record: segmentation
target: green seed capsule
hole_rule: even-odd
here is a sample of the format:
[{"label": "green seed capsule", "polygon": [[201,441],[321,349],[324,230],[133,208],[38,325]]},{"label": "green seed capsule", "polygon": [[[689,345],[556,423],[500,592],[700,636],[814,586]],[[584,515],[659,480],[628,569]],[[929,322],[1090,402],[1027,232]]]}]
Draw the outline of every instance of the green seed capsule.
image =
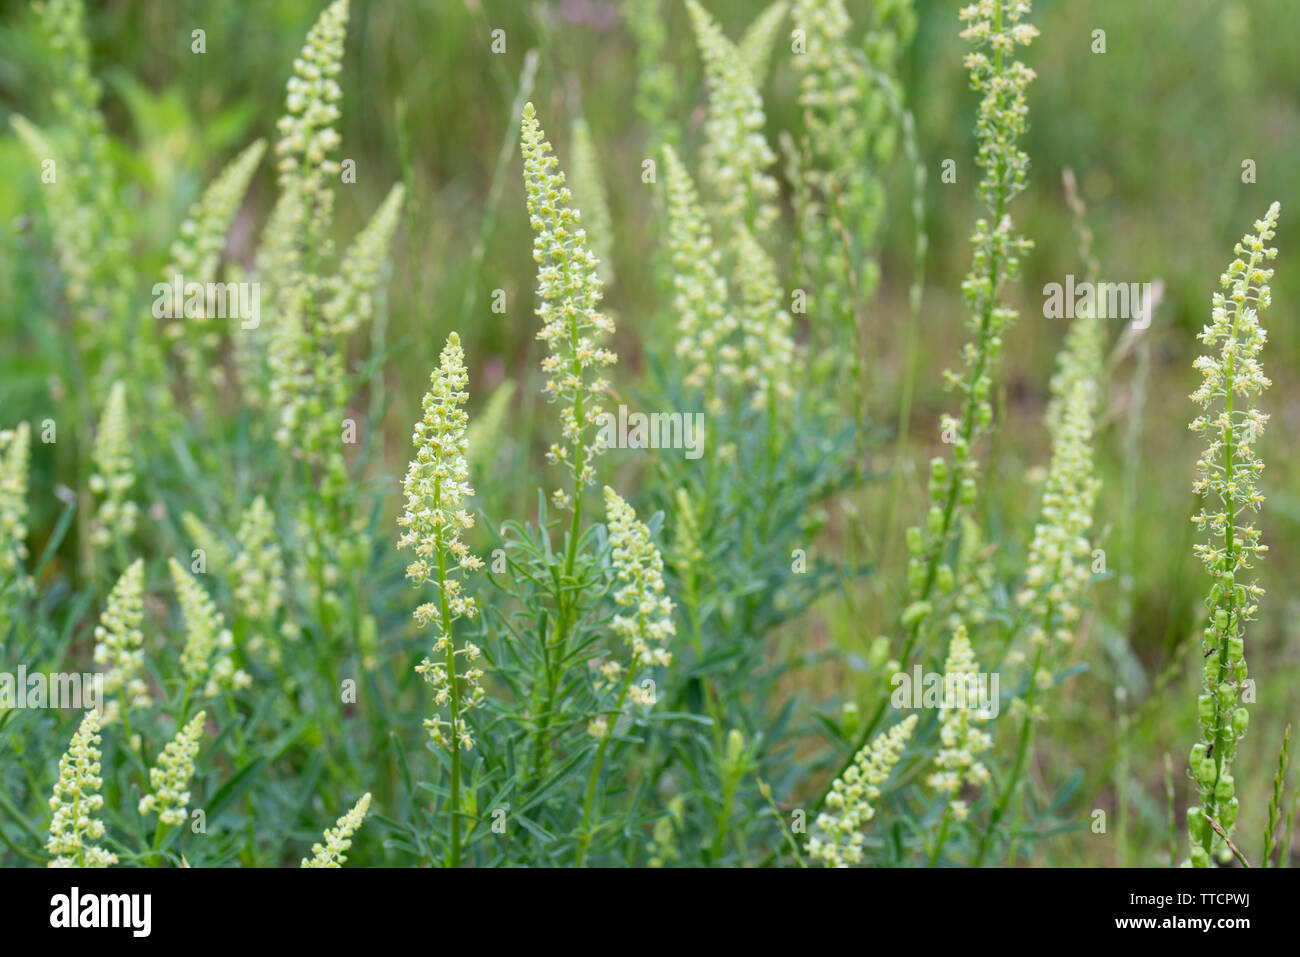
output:
[{"label": "green seed capsule", "polygon": [[954,586],[954,573],[949,565],[945,564],[937,568],[936,579],[936,583],[939,589],[942,594],[947,594],[951,592]]},{"label": "green seed capsule", "polygon": [[878,670],[887,660],[890,647],[890,639],[884,635],[874,638],[868,654],[868,662],[873,670]]},{"label": "green seed capsule", "polygon": [[1237,689],[1235,685],[1228,683],[1224,683],[1218,687],[1216,694],[1218,703],[1220,709],[1226,710],[1232,707],[1236,703]]},{"label": "green seed capsule", "polygon": [[1228,660],[1234,664],[1243,660],[1244,652],[1244,641],[1239,637],[1231,637],[1228,643]]},{"label": "green seed capsule", "polygon": [[1204,850],[1203,846],[1195,845],[1191,849],[1191,860],[1194,867],[1203,868],[1210,866],[1210,859],[1208,853]]},{"label": "green seed capsule", "polygon": [[1197,743],[1192,747],[1189,763],[1191,767],[1199,767],[1200,763],[1205,759],[1207,750],[1205,743]]},{"label": "green seed capsule", "polygon": [[1204,758],[1200,763],[1198,770],[1198,779],[1200,784],[1207,787],[1214,784],[1217,772],[1217,767],[1212,758]]},{"label": "green seed capsule", "polygon": [[924,546],[922,532],[920,528],[916,526],[908,527],[906,534],[906,540],[909,553],[914,556],[918,556],[922,554]]},{"label": "green seed capsule", "polygon": [[745,744],[743,735],[739,729],[731,729],[728,735],[726,753],[726,760],[728,765],[733,768],[739,768],[744,752]]},{"label": "green seed capsule", "polygon": [[845,702],[841,709],[841,730],[850,737],[855,736],[861,724],[860,710],[855,702]]},{"label": "green seed capsule", "polygon": [[971,478],[968,477],[962,480],[961,487],[961,501],[964,506],[968,506],[973,505],[976,497],[976,482]]},{"label": "green seed capsule", "polygon": [[908,581],[909,589],[913,592],[919,592],[923,586],[924,582],[924,569],[922,564],[916,557],[909,560],[908,573]]},{"label": "green seed capsule", "polygon": [[1239,736],[1245,734],[1249,724],[1249,712],[1244,708],[1238,708],[1233,712],[1232,725],[1234,733]]},{"label": "green seed capsule", "polygon": [[929,511],[927,518],[927,528],[932,536],[937,536],[942,532],[943,526],[943,511],[935,505]]},{"label": "green seed capsule", "polygon": [[1221,807],[1220,814],[1220,822],[1226,830],[1233,827],[1237,819],[1239,807],[1238,798],[1234,797]]},{"label": "green seed capsule", "polygon": [[1207,723],[1213,720],[1215,713],[1215,707],[1213,695],[1203,694],[1198,697],[1198,714],[1200,719],[1203,723]]},{"label": "green seed capsule", "polygon": [[902,618],[902,624],[906,627],[910,628],[918,624],[922,621],[930,614],[931,606],[929,602],[915,602],[904,611]]},{"label": "green seed capsule", "polygon": [[1214,795],[1216,799],[1221,802],[1225,802],[1234,797],[1235,791],[1235,783],[1231,774],[1225,772],[1220,777],[1214,789]]}]

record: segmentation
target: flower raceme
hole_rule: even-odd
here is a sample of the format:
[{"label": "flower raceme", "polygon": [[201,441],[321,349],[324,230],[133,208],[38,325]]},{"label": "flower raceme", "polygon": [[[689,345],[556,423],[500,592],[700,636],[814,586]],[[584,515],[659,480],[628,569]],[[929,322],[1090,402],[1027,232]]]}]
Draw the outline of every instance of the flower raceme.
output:
[{"label": "flower raceme", "polygon": [[[574,475],[575,493],[595,481],[594,457],[602,448],[592,432],[600,412],[599,397],[608,387],[598,370],[617,361],[615,353],[596,344],[599,336],[613,335],[613,321],[599,310],[601,286],[596,257],[591,253],[579,211],[571,205],[571,193],[530,101],[523,109],[521,135],[528,214],[534,232],[533,257],[538,266],[538,317],[544,325],[536,336],[547,344],[548,354],[541,363],[547,378],[543,391],[549,401],[561,401],[562,442],[553,444],[547,454],[550,461],[563,463]],[[558,489],[554,496],[557,504],[567,507],[575,504]]]},{"label": "flower raceme", "polygon": [[709,105],[705,125],[705,145],[701,161],[703,181],[716,204],[720,222],[746,226],[757,235],[765,235],[779,217],[775,202],[778,191],[776,181],[767,171],[777,160],[763,135],[764,117],[762,102],[750,66],[742,61],[740,50],[724,34],[719,26],[696,0],[687,0],[709,86]]},{"label": "flower raceme", "polygon": [[[615,707],[621,709],[625,696],[638,706],[648,708],[655,704],[654,692],[635,684],[635,676],[647,668],[671,664],[671,654],[664,645],[676,633],[672,615],[674,604],[665,593],[662,556],[651,540],[649,528],[637,518],[633,508],[608,485],[604,491],[611,551],[611,563],[618,583],[613,595],[615,603],[631,612],[614,614],[610,627],[631,649],[631,659],[625,667],[610,659],[600,666],[598,688],[622,686]],[[594,718],[588,730],[595,737],[603,737],[611,730],[605,716]]]},{"label": "flower raceme", "polygon": [[944,373],[949,385],[964,394],[959,416],[945,414],[940,422],[944,440],[952,445],[953,469],[941,457],[931,461],[931,504],[925,527],[908,534],[913,558],[909,571],[909,586],[914,600],[907,617],[918,624],[927,616],[932,585],[946,576],[939,566],[962,509],[975,501],[979,468],[972,450],[978,438],[992,427],[993,372],[1001,355],[1003,329],[1016,318],[1015,310],[998,299],[1005,282],[1016,277],[1019,255],[1032,247],[1032,242],[1016,233],[1006,211],[1007,204],[1026,187],[1028,156],[1017,144],[1026,129],[1028,109],[1025,92],[1035,73],[1012,56],[1017,45],[1028,45],[1038,33],[1031,25],[1018,22],[1030,10],[1028,0],[982,0],[959,11],[967,26],[960,35],[976,48],[965,60],[973,88],[981,94],[977,122],[978,149],[977,163],[984,172],[977,191],[992,220],[980,217],[971,238],[974,246],[971,269],[962,286],[970,310],[973,341],[964,347],[966,374]]},{"label": "flower raceme", "polygon": [[195,769],[195,761],[206,714],[201,710],[187,723],[165,747],[156,764],[149,772],[150,793],[141,798],[137,809],[141,815],[158,814],[160,825],[172,827],[185,823],[190,794],[187,788]]},{"label": "flower raceme", "polygon": [[100,773],[100,714],[94,710],[87,712],[72,738],[68,749],[59,760],[59,776],[49,802],[52,815],[46,848],[53,857],[51,867],[105,867],[117,863],[116,855],[92,843],[105,835],[104,823],[92,815],[103,807],[104,797],[99,793],[103,783]]},{"label": "flower raceme", "polygon": [[[963,693],[962,700],[950,703],[942,712],[940,720],[940,738],[942,746],[935,757],[936,771],[928,779],[929,785],[946,796],[955,820],[964,820],[968,813],[965,801],[955,800],[963,785],[982,786],[990,782],[987,768],[977,757],[992,746],[991,734],[976,727],[977,722],[988,720],[989,713],[973,706],[967,694]],[[957,626],[951,639],[944,674],[964,683],[958,687],[972,688],[979,669],[965,626]]]},{"label": "flower raceme", "polygon": [[[449,708],[450,718],[433,717],[424,722],[433,740],[442,747],[469,750],[474,742],[462,712],[481,703],[486,693],[480,683],[482,670],[472,663],[480,656],[478,647],[467,641],[461,649],[454,649],[451,625],[461,617],[473,617],[477,609],[473,598],[464,594],[461,583],[449,576],[455,567],[465,572],[479,570],[483,563],[469,551],[459,534],[473,527],[473,517],[463,504],[475,492],[468,482],[466,411],[468,375],[458,334],[452,331],[441,354],[439,365],[431,375],[431,386],[423,401],[424,417],[416,424],[412,439],[417,451],[404,479],[405,509],[397,524],[405,529],[397,547],[414,549],[415,559],[406,569],[407,578],[418,585],[433,581],[438,591],[437,602],[422,603],[413,613],[418,624],[434,628],[433,650],[442,660],[427,658],[415,669],[434,687],[437,706]],[[456,655],[465,657],[465,670],[457,669]],[[458,680],[466,682],[463,694]]]},{"label": "flower raceme", "polygon": [[123,541],[134,532],[139,510],[134,502],[127,501],[126,496],[135,480],[130,445],[130,429],[127,414],[125,385],[119,381],[112,386],[95,440],[93,456],[96,470],[89,483],[92,492],[103,496],[96,514],[93,541],[100,546]]},{"label": "flower raceme", "polygon": [[817,818],[816,824],[819,834],[810,840],[807,849],[810,855],[828,867],[845,867],[862,861],[863,828],[875,815],[873,803],[881,793],[880,788],[901,758],[917,724],[917,715],[911,715],[881,734],[857,753],[847,769],[833,783],[825,801],[825,809]]},{"label": "flower raceme", "polygon": [[728,307],[728,284],[720,272],[721,257],[691,177],[673,147],[665,145],[663,151],[665,164],[668,220],[668,246],[672,262],[673,310],[677,315],[675,352],[684,364],[686,387],[706,391],[706,406],[711,414],[720,414],[724,407],[724,395],[739,391],[742,385],[741,348],[737,343],[740,321]]},{"label": "flower raceme", "polygon": [[304,858],[301,863],[301,868],[339,868],[347,860],[345,852],[351,847],[352,838],[363,822],[371,802],[371,794],[367,792],[358,801],[343,817],[339,818],[334,828],[327,829],[324,833],[324,844],[318,843],[312,846],[313,855],[311,859]]},{"label": "flower raceme", "polygon": [[202,585],[192,577],[176,559],[169,560],[169,568],[184,620],[186,637],[181,656],[181,667],[189,689],[201,689],[205,697],[212,697],[227,689],[247,687],[251,682],[251,677],[241,669],[236,669],[231,657],[234,644],[232,632],[226,627],[224,618]]},{"label": "flower raceme", "polygon": [[1259,509],[1264,500],[1257,483],[1264,466],[1255,449],[1269,417],[1249,402],[1271,385],[1258,360],[1267,337],[1258,317],[1271,303],[1270,286],[1273,270],[1263,264],[1276,258],[1277,250],[1266,245],[1275,233],[1280,207],[1275,202],[1235,248],[1235,258],[1219,280],[1226,291],[1213,294],[1211,321],[1198,336],[1207,349],[1218,348],[1218,354],[1198,357],[1194,364],[1204,379],[1191,398],[1207,411],[1190,422],[1190,430],[1206,435],[1209,443],[1197,466],[1196,492],[1212,502],[1192,518],[1199,531],[1209,531],[1211,541],[1194,546],[1214,582],[1207,599],[1211,619],[1204,633],[1203,685],[1197,708],[1203,739],[1192,748],[1190,773],[1203,802],[1188,812],[1192,864],[1207,867],[1220,840],[1214,822],[1230,835],[1239,811],[1231,765],[1240,739],[1245,736],[1250,714],[1237,702],[1247,675],[1244,647],[1245,624],[1257,614],[1257,602],[1264,592],[1256,582],[1238,580],[1266,550],[1259,529],[1242,517]]},{"label": "flower raceme", "polygon": [[141,629],[143,619],[144,561],[138,558],[122,575],[114,586],[108,598],[107,605],[94,632],[96,642],[93,653],[95,664],[109,667],[104,680],[105,694],[119,694],[120,698],[108,702],[103,706],[102,723],[109,724],[124,710],[147,707],[150,702],[148,687],[142,676],[144,669],[143,636]]},{"label": "flower raceme", "polygon": [[14,429],[0,430],[0,585],[19,568],[19,563],[27,558],[26,498],[29,469],[30,445],[30,431],[27,423],[21,423]]}]

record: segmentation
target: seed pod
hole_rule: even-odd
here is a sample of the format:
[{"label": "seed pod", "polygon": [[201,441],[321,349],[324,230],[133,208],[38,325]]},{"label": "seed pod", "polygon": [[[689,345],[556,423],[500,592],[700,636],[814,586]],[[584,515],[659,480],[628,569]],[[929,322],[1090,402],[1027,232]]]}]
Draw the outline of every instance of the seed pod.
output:
[{"label": "seed pod", "polygon": [[1244,643],[1241,637],[1235,636],[1228,640],[1228,658],[1231,663],[1235,664],[1243,660],[1244,654]]},{"label": "seed pod", "polygon": [[929,602],[915,602],[904,611],[902,618],[902,624],[906,627],[910,628],[918,624],[928,616],[931,610],[931,606]]},{"label": "seed pod", "polygon": [[976,484],[973,478],[967,477],[962,480],[961,487],[961,501],[964,506],[969,506],[974,503],[976,496]]},{"label": "seed pod", "polygon": [[1217,773],[1217,766],[1213,759],[1209,758],[1204,758],[1200,763],[1198,771],[1198,779],[1201,785],[1208,787],[1214,784]]},{"label": "seed pod", "polygon": [[881,635],[874,639],[868,653],[868,662],[873,670],[878,670],[885,662],[888,656],[890,645],[890,640],[887,636]]},{"label": "seed pod", "polygon": [[948,474],[948,469],[947,462],[941,457],[934,457],[930,463],[930,481],[932,490],[938,487],[942,487],[947,480]]},{"label": "seed pod", "polygon": [[1234,797],[1230,800],[1222,805],[1220,812],[1220,822],[1226,830],[1231,829],[1234,825],[1238,816],[1239,804],[1238,798]]},{"label": "seed pod", "polygon": [[933,536],[937,536],[942,532],[943,526],[943,511],[935,505],[929,511],[927,518],[927,526],[929,533]]},{"label": "seed pod", "polygon": [[1233,714],[1232,723],[1233,730],[1236,735],[1240,736],[1245,734],[1249,724],[1249,712],[1244,708],[1237,708]]},{"label": "seed pod", "polygon": [[1235,791],[1235,783],[1231,774],[1225,772],[1221,774],[1214,788],[1214,795],[1216,799],[1221,802],[1225,802],[1234,797]]},{"label": "seed pod", "polygon": [[913,592],[919,592],[923,586],[924,582],[924,568],[921,562],[917,558],[913,558],[909,561],[908,572],[908,583],[909,589]]},{"label": "seed pod", "polygon": [[1215,705],[1213,696],[1208,694],[1203,694],[1198,697],[1198,713],[1200,720],[1204,723],[1212,722],[1215,714]]},{"label": "seed pod", "polygon": [[1219,708],[1225,710],[1230,708],[1236,703],[1237,690],[1236,685],[1226,682],[1218,687],[1216,694]]},{"label": "seed pod", "polygon": [[949,565],[943,564],[938,567],[936,575],[936,583],[939,589],[942,594],[947,594],[951,592],[955,584],[953,571]]}]

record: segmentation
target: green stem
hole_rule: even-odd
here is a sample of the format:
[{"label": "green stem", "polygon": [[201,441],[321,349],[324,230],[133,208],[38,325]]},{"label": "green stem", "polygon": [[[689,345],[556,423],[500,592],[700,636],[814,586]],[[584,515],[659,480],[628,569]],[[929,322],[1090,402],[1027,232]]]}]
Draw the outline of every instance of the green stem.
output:
[{"label": "green stem", "polygon": [[[1235,635],[1239,630],[1235,609],[1236,587],[1235,581],[1223,597],[1226,614],[1226,627],[1220,635],[1217,651],[1218,671],[1214,688],[1206,689],[1213,695],[1215,704],[1212,749],[1216,770],[1214,783],[1203,791],[1204,798],[1202,812],[1204,820],[1202,844],[1207,856],[1212,853],[1215,831],[1211,822],[1219,816],[1218,802],[1215,796],[1218,784],[1228,766],[1228,756],[1225,752],[1225,725],[1217,697],[1218,688],[1224,684],[1229,670],[1228,652],[1229,634]],[[1222,432],[1224,481],[1231,487],[1235,468],[1234,431],[1235,351],[1229,351],[1226,357],[1223,389],[1225,396],[1225,419]],[[1221,568],[1230,575],[1235,574],[1238,558],[1235,533],[1237,509],[1234,493],[1229,492],[1224,502],[1227,520],[1223,532],[1225,557]],[[1236,343],[1243,303],[1239,302],[1235,304],[1230,342]],[[1245,273],[1248,285],[1259,259],[1259,253],[1252,252]]]},{"label": "green stem", "polygon": [[[443,538],[443,528],[440,524],[435,531],[435,550],[437,558],[439,598],[442,638],[446,642],[445,655],[447,678],[451,696],[450,713],[451,722],[448,743],[450,754],[450,846],[449,867],[454,868],[459,866],[461,854],[460,789],[461,764],[460,745],[458,730],[464,719],[460,716],[460,699],[455,658],[455,649],[452,637],[452,621],[446,595],[447,587],[446,547]],[[436,514],[440,511],[441,485],[435,491],[433,508]]]},{"label": "green stem", "polygon": [[611,739],[634,675],[634,661],[627,668],[622,685],[613,710],[613,719],[599,745],[586,790],[575,866],[579,868],[584,866],[587,851],[593,835],[589,823],[595,800],[600,775]]},{"label": "green stem", "polygon": [[[975,428],[976,404],[973,398],[975,386],[983,376],[988,364],[992,316],[1003,269],[998,245],[990,243],[986,274],[990,279],[988,294],[981,306],[979,328],[976,343],[976,359],[971,368],[967,383],[961,430],[963,443],[969,446]],[[940,561],[949,541],[960,490],[960,469],[951,468],[945,492],[940,531],[934,538],[926,558],[926,575],[915,601],[927,601],[934,587]],[[842,775],[852,763],[855,756],[867,743],[888,710],[888,699],[880,702],[835,777]],[[994,177],[995,201],[991,229],[997,230],[1004,219],[1007,200],[1004,161],[999,159]],[[915,621],[908,629],[903,648],[898,659],[905,668],[923,631],[923,624],[931,615]],[[994,74],[1000,78],[1003,71],[1003,51],[999,48],[994,53]],[[819,811],[830,791],[829,781],[812,807],[812,813]],[[1002,28],[1002,6],[998,3],[993,32],[1000,33]]]},{"label": "green stem", "polygon": [[[981,865],[990,846],[995,829],[1011,807],[1019,789],[1020,779],[1027,763],[1034,732],[1034,718],[1033,711],[1038,689],[1037,675],[1042,661],[1044,646],[1039,645],[1029,677],[1029,685],[1025,701],[1025,713],[1022,720],[1015,759],[1011,773],[980,840],[972,866],[977,868]],[[1008,855],[1014,848],[1014,837],[1009,844]]]},{"label": "green stem", "polygon": [[929,859],[928,866],[932,867],[936,866],[938,860],[942,849],[947,840],[950,822],[952,817],[951,812],[952,805],[950,800],[946,805],[939,833]]}]

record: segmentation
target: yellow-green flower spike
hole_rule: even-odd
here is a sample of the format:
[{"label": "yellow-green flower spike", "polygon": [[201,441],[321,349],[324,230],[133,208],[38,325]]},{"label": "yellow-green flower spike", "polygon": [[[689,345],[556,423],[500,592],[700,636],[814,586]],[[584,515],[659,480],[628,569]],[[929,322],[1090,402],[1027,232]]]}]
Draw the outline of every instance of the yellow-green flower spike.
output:
[{"label": "yellow-green flower spike", "polygon": [[[546,343],[548,353],[541,365],[547,377],[543,392],[548,400],[561,403],[562,441],[552,445],[547,458],[564,465],[574,475],[575,491],[595,481],[594,456],[601,450],[595,432],[601,397],[608,387],[598,370],[617,361],[614,353],[599,345],[600,339],[613,333],[615,324],[599,310],[601,291],[597,259],[590,250],[579,211],[571,205],[572,196],[539,122],[531,101],[523,109],[521,136],[528,213],[534,233],[533,257],[537,265],[537,315],[543,326],[537,337]],[[554,498],[563,508],[575,505],[564,492],[556,491]]]},{"label": "yellow-green flower spike", "polygon": [[810,839],[806,849],[811,857],[828,867],[846,867],[862,862],[863,829],[876,813],[873,803],[879,796],[881,787],[901,758],[917,724],[917,715],[911,715],[881,734],[859,751],[843,775],[834,781],[825,801],[825,809],[816,820],[817,834]]},{"label": "yellow-green flower spike", "polygon": [[0,430],[0,586],[16,574],[27,557],[27,497],[30,451],[30,429],[26,423],[21,423],[14,429]]},{"label": "yellow-green flower spike", "polygon": [[342,257],[339,276],[331,278],[332,297],[322,308],[331,334],[342,336],[349,334],[374,317],[374,292],[379,288],[401,212],[405,189],[401,183],[394,185],[385,199]]},{"label": "yellow-green flower spike", "polygon": [[[466,391],[468,377],[458,333],[450,333],[423,401],[424,416],[416,425],[411,441],[417,450],[404,479],[405,511],[397,522],[404,530],[397,547],[414,549],[415,559],[406,569],[407,578],[418,585],[434,582],[439,600],[422,604],[413,613],[420,626],[431,626],[435,634],[432,657],[426,657],[416,669],[434,689],[437,707],[448,709],[449,717],[435,716],[424,721],[430,735],[438,746],[470,750],[474,740],[463,713],[482,703],[486,693],[481,684],[482,670],[475,664],[481,653],[470,641],[455,649],[451,632],[455,620],[476,615],[475,600],[464,593],[461,583],[448,574],[456,567],[465,572],[481,569],[482,561],[469,552],[460,535],[475,523],[464,502],[475,493],[468,481]],[[463,656],[464,663],[458,668],[455,656]]]},{"label": "yellow-green flower spike", "polygon": [[201,710],[185,725],[165,747],[156,764],[149,772],[150,793],[140,799],[137,810],[142,815],[158,814],[160,824],[175,827],[185,823],[190,796],[188,787],[195,770],[195,763],[206,714]]},{"label": "yellow-green flower spike", "polygon": [[92,535],[95,544],[102,547],[117,541],[125,541],[135,530],[138,514],[138,506],[126,498],[135,480],[131,449],[130,429],[127,413],[125,384],[119,381],[112,386],[97,432],[93,452],[95,470],[89,481],[89,487],[100,499]]},{"label": "yellow-green flower spike", "polygon": [[705,144],[701,159],[702,179],[707,189],[709,204],[717,206],[719,219],[729,226],[743,224],[759,235],[765,234],[777,220],[775,179],[767,172],[775,163],[776,157],[762,134],[765,121],[761,99],[749,66],[742,60],[740,51],[723,33],[718,25],[696,0],[686,0],[695,30],[709,85],[709,104],[705,127]]},{"label": "yellow-green flower spike", "polygon": [[1264,500],[1257,483],[1264,466],[1255,449],[1269,418],[1251,402],[1270,385],[1259,359],[1267,338],[1258,315],[1270,306],[1273,269],[1264,266],[1278,255],[1268,244],[1275,234],[1280,208],[1276,201],[1234,249],[1235,257],[1219,280],[1224,291],[1213,294],[1211,321],[1197,336],[1207,349],[1218,351],[1198,357],[1194,364],[1204,379],[1191,398],[1207,412],[1190,422],[1191,430],[1205,435],[1209,443],[1197,466],[1196,494],[1205,496],[1208,504],[1192,518],[1199,531],[1209,531],[1209,541],[1194,546],[1214,582],[1207,600],[1211,618],[1204,632],[1202,692],[1197,703],[1203,739],[1191,749],[1191,775],[1201,795],[1201,805],[1188,811],[1192,865],[1209,866],[1220,841],[1211,820],[1231,836],[1239,808],[1231,768],[1238,744],[1248,730],[1249,714],[1239,699],[1247,678],[1245,627],[1256,615],[1263,589],[1248,577],[1254,561],[1266,552],[1259,528],[1246,519],[1249,513],[1258,511]]},{"label": "yellow-green flower spike", "polygon": [[738,45],[741,62],[747,64],[757,87],[761,86],[767,74],[773,47],[780,28],[785,19],[789,6],[786,0],[775,0],[747,28]]},{"label": "yellow-green flower spike", "polygon": [[269,638],[276,616],[283,604],[285,589],[285,567],[274,515],[263,496],[257,496],[244,513],[237,535],[239,550],[231,565],[232,593],[243,617],[261,631],[248,640],[249,651],[257,651]]},{"label": "yellow-green flower spike", "polygon": [[953,700],[944,700],[940,721],[940,735],[941,747],[933,760],[938,770],[929,776],[927,784],[946,796],[955,819],[964,820],[968,812],[965,802],[955,799],[964,784],[976,787],[986,786],[991,778],[987,768],[978,758],[993,745],[990,734],[978,728],[976,724],[989,720],[990,716],[979,699],[979,669],[965,626],[958,626],[951,637],[944,673],[944,693],[952,695]]},{"label": "yellow-green flower spike", "polygon": [[104,694],[118,696],[103,706],[102,724],[110,724],[121,711],[148,707],[151,702],[144,677],[143,624],[144,562],[138,558],[125,571],[114,586],[108,598],[106,607],[94,632],[96,642],[93,653],[95,664],[108,667],[104,679]]},{"label": "yellow-green flower spike", "polygon": [[[634,509],[607,485],[604,491],[612,565],[617,583],[613,596],[616,604],[630,612],[614,614],[610,628],[630,647],[631,657],[626,667],[608,659],[599,669],[598,691],[622,686],[617,701],[620,706],[625,696],[639,707],[650,708],[655,702],[654,692],[636,682],[636,676],[649,667],[670,665],[672,656],[665,645],[676,632],[672,616],[674,604],[665,592],[662,556],[652,541],[648,527],[637,519]],[[588,729],[593,736],[602,737],[610,730],[606,717],[601,714]]]},{"label": "yellow-green flower spike", "polygon": [[746,320],[744,326],[744,365],[752,393],[751,404],[756,408],[774,408],[795,396],[792,378],[795,368],[795,347],[793,339],[793,319],[785,307],[775,263],[748,229],[742,226],[735,233],[736,263],[735,280]]},{"label": "yellow-green flower spike", "polygon": [[83,718],[59,764],[59,776],[49,802],[53,815],[45,848],[53,857],[50,867],[106,867],[118,862],[117,856],[93,843],[105,835],[103,822],[94,816],[103,806],[99,743],[100,717],[98,711],[89,711]]},{"label": "yellow-green flower spike", "polygon": [[613,247],[613,226],[605,192],[604,180],[600,170],[600,159],[587,121],[581,116],[574,120],[572,128],[572,166],[575,201],[583,211],[591,251],[598,261],[597,270],[603,285],[610,285],[614,280],[612,253]]},{"label": "yellow-green flower spike", "polygon": [[318,843],[312,846],[313,858],[302,860],[301,868],[338,868],[347,860],[345,853],[351,846],[353,836],[361,826],[370,805],[371,794],[366,792],[351,810],[338,820],[334,828],[327,829],[324,833],[324,844]]},{"label": "yellow-green flower spike", "polygon": [[672,259],[673,311],[678,315],[675,351],[685,368],[684,385],[705,393],[705,403],[711,415],[722,413],[727,395],[740,391],[742,380],[739,321],[728,307],[728,286],[720,271],[721,257],[689,173],[671,146],[664,146],[668,221],[667,244]]},{"label": "yellow-green flower spike", "polygon": [[252,680],[243,670],[236,670],[230,656],[233,648],[233,637],[224,620],[206,591],[174,557],[169,562],[169,568],[181,609],[186,635],[180,660],[182,672],[192,688],[201,688],[206,696],[214,696],[224,689],[246,687]]}]

